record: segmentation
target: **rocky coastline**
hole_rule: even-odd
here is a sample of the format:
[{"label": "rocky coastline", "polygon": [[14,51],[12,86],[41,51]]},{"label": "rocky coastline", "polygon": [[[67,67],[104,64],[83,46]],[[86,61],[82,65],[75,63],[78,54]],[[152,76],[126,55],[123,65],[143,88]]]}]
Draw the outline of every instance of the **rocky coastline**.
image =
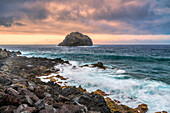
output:
[{"label": "rocky coastline", "polygon": [[[84,89],[80,86],[78,87],[65,85],[64,87],[55,82],[51,76],[51,81],[46,83],[41,81],[38,77],[49,75],[52,73],[56,73],[57,74],[59,70],[55,69],[55,65],[60,64],[70,64],[69,61],[65,61],[60,58],[55,59],[39,58],[33,58],[35,57],[30,58],[21,56],[21,52],[12,52],[5,50],[0,49],[0,113],[143,113],[147,112],[148,108],[147,104],[142,104],[135,108],[131,108],[125,105],[123,105],[117,100],[112,100],[108,97],[106,93],[98,89],[94,92],[89,92]],[[90,67],[97,67],[101,69],[108,69],[101,62],[94,64]],[[63,80],[67,78],[65,78],[59,75],[57,75],[58,78]],[[166,113],[166,111],[162,111],[162,113]],[[87,64],[83,66],[88,66]],[[160,111],[156,113],[161,113]]]}]

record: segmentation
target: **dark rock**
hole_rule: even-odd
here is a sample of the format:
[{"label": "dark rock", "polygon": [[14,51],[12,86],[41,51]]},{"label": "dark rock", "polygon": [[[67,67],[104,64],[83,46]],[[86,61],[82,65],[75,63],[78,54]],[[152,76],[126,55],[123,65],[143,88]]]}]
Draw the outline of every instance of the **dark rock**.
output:
[{"label": "dark rock", "polygon": [[5,64],[2,62],[0,62],[0,68]]},{"label": "dark rock", "polygon": [[21,104],[23,102],[21,101],[17,98],[13,96],[0,92],[0,106],[11,105],[17,106]]},{"label": "dark rock", "polygon": [[61,92],[62,95],[70,98],[71,99],[83,93],[75,87],[66,87],[68,88],[64,88]]},{"label": "dark rock", "polygon": [[27,104],[24,104],[20,105],[17,109],[12,112],[16,113],[22,113],[20,112],[24,110],[29,106]]},{"label": "dark rock", "polygon": [[73,32],[71,33],[65,37],[66,38],[62,41],[64,42],[62,42],[57,46],[92,46],[93,44],[91,39],[87,36],[82,34],[82,33],[77,32]]},{"label": "dark rock", "polygon": [[40,87],[46,92],[50,93],[53,98],[57,98],[57,97],[62,89],[61,86],[56,83],[52,82],[47,82],[49,83],[43,83],[45,84]]},{"label": "dark rock", "polygon": [[95,64],[92,64],[92,67],[97,67],[102,69],[106,69],[106,67],[104,66],[102,62],[99,62]]},{"label": "dark rock", "polygon": [[43,100],[46,104],[51,105],[57,104],[56,103],[56,101],[51,97],[45,97]]},{"label": "dark rock", "polygon": [[46,92],[44,90],[37,87],[37,89],[36,87],[34,92],[40,99],[41,97],[41,99],[45,97],[44,93]]},{"label": "dark rock", "polygon": [[34,91],[34,89],[36,86],[36,84],[34,82],[30,81],[28,83],[28,87],[27,88],[32,91]]},{"label": "dark rock", "polygon": [[24,109],[21,113],[34,113],[38,110],[34,107],[28,107]]},{"label": "dark rock", "polygon": [[6,93],[11,95],[15,96],[19,95],[18,91],[14,90],[16,89],[11,88],[7,88],[6,91]]},{"label": "dark rock", "polygon": [[56,113],[58,111],[51,105],[45,105],[45,110],[48,110],[49,112]]},{"label": "dark rock", "polygon": [[103,113],[110,113],[110,110],[106,103],[106,102],[103,97],[97,94],[85,94],[81,96],[80,95],[79,99],[76,99],[76,101],[80,104],[85,105],[89,111],[95,111]]},{"label": "dark rock", "polygon": [[61,95],[59,95],[57,99],[58,102],[63,102],[70,101],[70,99]]},{"label": "dark rock", "polygon": [[34,92],[38,97],[42,99],[43,98],[45,97],[45,93],[51,93],[49,94],[53,97],[57,97],[61,89],[61,87],[57,84],[53,82],[49,82],[47,83],[42,83],[40,86],[40,84],[36,86],[35,90],[34,91]]},{"label": "dark rock", "polygon": [[23,88],[19,88],[18,91],[20,95],[25,95],[29,97],[30,97],[30,98],[33,102],[34,103],[38,101],[39,99],[36,95],[28,90]]},{"label": "dark rock", "polygon": [[5,92],[6,88],[4,86],[0,85],[0,92]]},{"label": "dark rock", "polygon": [[106,70],[104,69],[108,68],[104,66],[102,62],[99,62],[94,64],[88,65],[87,64],[85,65],[79,67],[96,67],[102,69]]},{"label": "dark rock", "polygon": [[49,105],[48,105],[45,107],[46,108],[38,112],[41,113],[57,113],[57,111],[53,106]]},{"label": "dark rock", "polygon": [[21,55],[22,53],[19,51],[16,52],[17,55]]},{"label": "dark rock", "polygon": [[113,112],[116,113],[121,113],[123,112],[115,111]]},{"label": "dark rock", "polygon": [[102,112],[94,111],[88,111],[88,113],[100,113]]},{"label": "dark rock", "polygon": [[0,107],[0,113],[13,113],[13,109],[14,110],[18,107],[10,105],[8,106],[4,106]]},{"label": "dark rock", "polygon": [[55,113],[53,111],[49,111],[49,110],[44,109],[38,112],[39,113]]},{"label": "dark rock", "polygon": [[1,60],[2,58],[6,58],[8,56],[8,52],[4,50],[1,50],[0,52],[0,56]]},{"label": "dark rock", "polygon": [[12,52],[10,52],[8,56],[12,57],[16,57],[17,55],[14,51]]},{"label": "dark rock", "polygon": [[20,105],[17,109],[12,112],[16,113],[32,113],[37,111],[35,107],[30,107],[26,104],[21,104],[23,105]]},{"label": "dark rock", "polygon": [[38,110],[44,109],[45,108],[45,104],[43,100],[38,100],[34,105],[37,109]]},{"label": "dark rock", "polygon": [[66,104],[62,106],[61,107],[59,111],[59,113],[84,113],[85,112],[83,108],[77,105],[70,104]]},{"label": "dark rock", "polygon": [[62,106],[67,103],[58,102],[53,105],[55,108],[61,108],[61,106]]},{"label": "dark rock", "polygon": [[7,86],[5,85],[11,85],[12,83],[12,81],[8,78],[7,78],[0,76],[0,84]]},{"label": "dark rock", "polygon": [[51,97],[51,94],[50,94],[46,92],[44,93],[45,97]]},{"label": "dark rock", "polygon": [[26,101],[29,105],[33,105],[33,101],[31,100],[30,96],[26,95],[25,97]]},{"label": "dark rock", "polygon": [[18,83],[10,85],[12,88],[18,91],[19,88],[25,88],[26,90],[26,86],[25,85],[18,82]]}]

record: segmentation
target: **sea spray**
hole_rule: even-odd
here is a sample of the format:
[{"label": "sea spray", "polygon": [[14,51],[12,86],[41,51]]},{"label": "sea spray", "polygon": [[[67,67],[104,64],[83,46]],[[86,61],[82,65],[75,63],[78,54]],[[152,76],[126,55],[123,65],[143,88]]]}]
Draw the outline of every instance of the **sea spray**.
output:
[{"label": "sea spray", "polygon": [[[64,64],[60,64],[55,67],[56,69],[60,69],[59,74],[63,76],[68,78],[68,84],[66,85],[74,86],[72,85],[76,86],[83,85],[81,86],[89,91],[95,91],[96,89],[100,89],[106,92],[106,93],[111,94],[108,96],[112,98],[112,99],[116,99],[120,101],[121,101],[121,103],[129,106],[135,108],[140,104],[145,103],[148,105],[149,109],[149,113],[155,112],[161,110],[163,110],[170,111],[169,104],[170,106],[170,100],[169,96],[170,90],[170,85],[161,82],[153,81],[145,79],[138,80],[133,78],[128,75],[124,74],[125,72],[124,70],[114,69],[102,70],[102,69],[86,67],[79,67],[79,63],[75,61],[71,61],[69,62],[73,65]],[[77,66],[74,69],[73,66]]]}]

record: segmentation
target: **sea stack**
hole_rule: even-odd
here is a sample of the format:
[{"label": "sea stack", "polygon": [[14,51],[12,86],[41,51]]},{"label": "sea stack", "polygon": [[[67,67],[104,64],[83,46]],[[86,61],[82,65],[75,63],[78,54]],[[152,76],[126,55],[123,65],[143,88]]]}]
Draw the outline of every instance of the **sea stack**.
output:
[{"label": "sea stack", "polygon": [[73,32],[69,34],[68,34],[63,41],[64,42],[62,42],[57,46],[92,46],[93,44],[92,40],[91,39],[91,38],[86,35],[83,34],[79,32]]}]

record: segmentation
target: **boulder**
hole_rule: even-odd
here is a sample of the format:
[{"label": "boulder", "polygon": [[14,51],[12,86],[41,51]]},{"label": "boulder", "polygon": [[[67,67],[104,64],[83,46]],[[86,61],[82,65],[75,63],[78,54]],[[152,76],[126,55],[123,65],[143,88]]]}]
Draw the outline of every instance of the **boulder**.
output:
[{"label": "boulder", "polygon": [[70,101],[70,99],[61,95],[58,95],[57,101],[59,102],[63,102]]},{"label": "boulder", "polygon": [[34,103],[38,101],[39,99],[35,94],[24,88],[19,88],[18,91],[20,95],[26,95],[27,97],[26,99],[29,100],[28,97],[32,100],[33,102]]},{"label": "boulder", "polygon": [[64,42],[62,42],[57,46],[92,46],[93,45],[93,41],[92,43],[91,37],[90,39],[87,35],[83,35],[82,33],[77,32],[73,32],[71,33],[65,37],[66,38],[62,41]]},{"label": "boulder", "polygon": [[21,104],[17,109],[12,112],[15,113],[32,113],[37,111],[35,107],[30,107],[26,104]]},{"label": "boulder", "polygon": [[56,103],[56,101],[51,97],[45,97],[43,100],[46,104],[51,105],[55,105]]},{"label": "boulder", "polygon": [[106,103],[105,99],[101,96],[97,94],[90,94],[86,93],[82,95],[78,98],[74,100],[78,102],[78,103],[87,107],[88,111],[93,111],[103,113],[111,113],[109,108]]},{"label": "boulder", "polygon": [[0,106],[7,105],[12,105],[17,106],[21,104],[22,102],[17,98],[13,96],[0,92]]},{"label": "boulder", "polygon": [[137,109],[141,112],[139,113],[146,113],[148,109],[148,106],[146,104],[142,104],[140,105],[139,105]]},{"label": "boulder", "polygon": [[6,91],[7,94],[17,97],[15,96],[19,95],[18,91],[14,90],[16,89],[11,88],[7,88]]},{"label": "boulder", "polygon": [[101,69],[106,69],[106,68],[103,64],[102,62],[99,62],[95,64],[92,64],[92,67],[97,67]]},{"label": "boulder", "polygon": [[27,94],[25,97],[26,102],[30,105],[33,105],[33,101],[31,99]]},{"label": "boulder", "polygon": [[94,64],[88,65],[87,64],[85,65],[79,66],[82,67],[89,67],[102,69],[106,70],[108,68],[104,66],[102,62],[99,62]]},{"label": "boulder", "polygon": [[32,91],[34,91],[34,89],[36,86],[36,84],[34,82],[30,81],[28,83],[28,89]]},{"label": "boulder", "polygon": [[6,89],[4,86],[0,85],[0,92],[4,92]]},{"label": "boulder", "polygon": [[4,58],[8,57],[8,52],[3,50],[1,51],[0,52],[0,58]]},{"label": "boulder", "polygon": [[10,105],[8,106],[4,106],[0,107],[0,113],[13,113],[13,109],[14,110],[18,107]]},{"label": "boulder", "polygon": [[78,95],[82,94],[83,93],[79,90],[74,86],[75,87],[69,87],[65,88],[61,91],[61,95],[62,95],[71,99],[77,96]]},{"label": "boulder", "polygon": [[45,102],[42,100],[38,100],[34,105],[38,110],[43,110],[41,109],[45,108]]},{"label": "boulder", "polygon": [[64,105],[60,108],[60,109],[59,113],[84,113],[85,112],[83,108],[77,105],[67,104],[69,105],[66,104]]},{"label": "boulder", "polygon": [[21,111],[22,111],[28,107],[28,105],[27,104],[23,104],[21,105],[17,108],[17,109],[12,112],[17,113],[21,113]]}]

